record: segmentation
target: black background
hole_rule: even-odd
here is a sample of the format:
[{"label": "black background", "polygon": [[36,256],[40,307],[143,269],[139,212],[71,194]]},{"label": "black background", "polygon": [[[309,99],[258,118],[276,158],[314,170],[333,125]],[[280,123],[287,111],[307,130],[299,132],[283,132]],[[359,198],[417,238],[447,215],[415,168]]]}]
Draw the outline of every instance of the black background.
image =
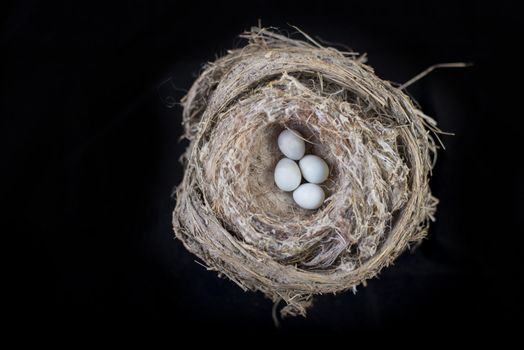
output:
[{"label": "black background", "polygon": [[[2,196],[10,204],[2,234],[24,240],[12,263],[7,266],[14,274],[18,299],[13,302],[22,325],[89,327],[160,323],[174,330],[211,326],[216,329],[280,333],[323,330],[331,334],[394,329],[429,330],[440,332],[489,329],[494,324],[513,323],[522,311],[518,281],[519,252],[516,238],[523,232],[518,216],[522,216],[522,156],[519,150],[519,89],[516,76],[518,44],[522,39],[516,6],[503,0],[491,3],[452,1],[321,2],[288,4],[275,1],[250,1],[237,4],[169,1],[91,2],[49,2],[33,0],[6,5],[2,18],[1,50],[7,61],[2,67],[1,127],[2,155]],[[271,319],[272,303],[257,293],[244,293],[234,284],[207,271],[172,237],[171,214],[175,201],[169,196],[184,174],[178,160],[187,144],[178,141],[181,134],[181,106],[167,107],[166,97],[182,98],[204,63],[242,44],[235,36],[259,22],[266,26],[277,26],[293,35],[292,23],[311,35],[368,53],[370,63],[382,78],[402,83],[432,64],[446,62],[474,62],[472,68],[438,70],[408,89],[427,114],[434,115],[441,128],[457,135],[443,137],[447,151],[440,151],[431,187],[441,202],[428,238],[414,253],[404,253],[398,261],[356,294],[317,297],[306,318],[284,319],[277,330]],[[516,162],[507,163],[502,151],[516,157]]]}]

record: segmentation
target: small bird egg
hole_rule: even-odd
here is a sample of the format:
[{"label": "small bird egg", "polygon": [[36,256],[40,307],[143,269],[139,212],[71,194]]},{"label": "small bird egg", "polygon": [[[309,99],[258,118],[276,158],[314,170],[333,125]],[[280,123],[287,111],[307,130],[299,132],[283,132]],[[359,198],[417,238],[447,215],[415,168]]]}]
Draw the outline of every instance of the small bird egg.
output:
[{"label": "small bird egg", "polygon": [[296,131],[292,131],[285,129],[287,130],[282,131],[278,137],[278,146],[281,152],[287,157],[294,160],[298,160],[304,156],[305,152],[305,143],[303,139],[301,134]]},{"label": "small bird egg", "polygon": [[287,158],[282,158],[277,164],[275,168],[274,175],[274,179],[276,184],[281,190],[286,191],[292,191],[296,189],[300,184],[301,180],[301,174],[300,169],[296,162],[292,160]]},{"label": "small bird egg", "polygon": [[293,198],[296,203],[301,207],[305,209],[316,209],[320,207],[323,203],[325,198],[325,194],[322,188],[316,184],[308,183],[304,183],[297,188],[293,193]]},{"label": "small bird egg", "polygon": [[329,172],[329,168],[326,162],[321,158],[315,155],[306,155],[299,161],[299,165],[303,176],[309,183],[319,184],[323,182],[328,178]]}]

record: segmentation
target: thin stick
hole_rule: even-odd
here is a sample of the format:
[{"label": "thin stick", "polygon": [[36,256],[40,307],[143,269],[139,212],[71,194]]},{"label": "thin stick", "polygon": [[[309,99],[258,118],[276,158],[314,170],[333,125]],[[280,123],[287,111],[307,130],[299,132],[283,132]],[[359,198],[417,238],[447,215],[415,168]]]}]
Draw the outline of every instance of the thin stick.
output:
[{"label": "thin stick", "polygon": [[321,45],[310,36],[301,30],[297,27],[293,25],[287,24],[289,25],[299,32],[301,34],[312,43],[317,46],[317,47],[322,49],[324,47]]},{"label": "thin stick", "polygon": [[421,79],[430,73],[434,70],[440,68],[460,68],[469,67],[473,65],[472,63],[463,63],[459,62],[457,63],[442,63],[433,65],[429,67],[406,82],[399,87],[400,90],[402,90]]},{"label": "thin stick", "polygon": [[272,317],[274,324],[275,328],[279,328],[280,327],[279,318],[278,320],[277,310],[278,306],[280,303],[282,299],[277,300],[279,301],[274,302],[272,309]]}]

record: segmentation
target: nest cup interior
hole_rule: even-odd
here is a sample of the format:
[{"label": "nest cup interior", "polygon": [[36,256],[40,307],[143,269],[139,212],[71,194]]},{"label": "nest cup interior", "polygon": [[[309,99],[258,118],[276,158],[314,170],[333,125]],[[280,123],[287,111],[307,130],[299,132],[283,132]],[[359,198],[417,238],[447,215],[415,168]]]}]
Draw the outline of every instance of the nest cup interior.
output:
[{"label": "nest cup interior", "polygon": [[266,129],[256,134],[252,134],[254,143],[251,162],[245,165],[249,168],[248,186],[250,190],[249,196],[255,206],[269,211],[266,215],[275,217],[281,220],[290,220],[297,216],[301,217],[315,215],[317,211],[303,209],[292,200],[292,192],[285,192],[278,188],[274,181],[274,169],[279,160],[285,157],[278,148],[278,135],[284,130],[289,129],[297,131],[301,134],[306,144],[306,154],[314,154],[320,156],[327,162],[330,169],[329,178],[320,186],[325,190],[327,200],[332,192],[336,190],[337,177],[336,164],[330,160],[329,151],[319,141],[318,137],[307,126],[302,120],[291,120],[285,125],[277,122],[267,125]]}]

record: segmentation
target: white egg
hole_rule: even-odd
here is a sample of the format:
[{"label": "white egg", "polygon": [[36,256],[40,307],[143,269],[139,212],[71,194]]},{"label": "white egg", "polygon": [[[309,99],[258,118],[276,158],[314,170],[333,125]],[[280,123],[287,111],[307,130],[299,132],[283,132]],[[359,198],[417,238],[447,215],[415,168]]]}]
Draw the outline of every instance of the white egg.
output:
[{"label": "white egg", "polygon": [[304,156],[305,150],[305,143],[303,139],[301,134],[296,131],[292,131],[285,129],[287,130],[282,131],[278,137],[278,146],[281,152],[287,157],[294,160],[298,160]]},{"label": "white egg", "polygon": [[296,162],[292,160],[287,158],[282,158],[277,164],[275,168],[274,177],[275,183],[281,190],[286,191],[292,191],[296,189],[300,184],[301,180],[301,174],[300,169]]},{"label": "white egg", "polygon": [[323,203],[325,198],[325,194],[322,188],[316,184],[308,183],[304,183],[297,188],[293,193],[293,198],[296,203],[301,207],[305,209],[316,209],[320,207]]},{"label": "white egg", "polygon": [[328,178],[329,172],[329,168],[326,162],[321,158],[315,155],[305,155],[299,162],[300,169],[304,178],[310,183],[319,184],[323,182]]}]

